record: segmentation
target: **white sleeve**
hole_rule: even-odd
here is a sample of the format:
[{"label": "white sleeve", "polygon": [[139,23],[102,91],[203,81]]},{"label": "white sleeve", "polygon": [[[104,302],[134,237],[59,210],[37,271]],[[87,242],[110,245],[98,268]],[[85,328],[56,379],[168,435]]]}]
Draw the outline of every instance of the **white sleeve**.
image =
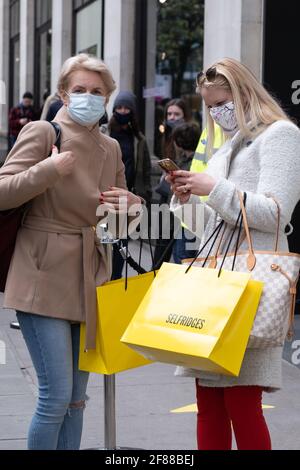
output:
[{"label": "white sleeve", "polygon": [[[279,203],[281,211],[281,230],[289,223],[294,209],[300,197],[300,130],[291,123],[282,121],[271,126],[261,144],[260,151],[262,155],[260,167],[256,170],[260,173],[256,192],[247,191],[247,198],[246,209],[249,227],[264,232],[275,233],[277,221],[277,207],[272,197]],[[207,204],[214,210],[228,223],[234,225],[240,208],[237,190],[243,191],[244,187],[239,187],[234,183],[225,179],[220,179],[209,196]]]}]

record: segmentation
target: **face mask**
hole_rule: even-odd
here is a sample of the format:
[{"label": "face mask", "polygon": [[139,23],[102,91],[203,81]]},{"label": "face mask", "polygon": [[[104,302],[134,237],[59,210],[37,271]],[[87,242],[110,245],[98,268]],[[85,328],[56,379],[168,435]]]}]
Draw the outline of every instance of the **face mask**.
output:
[{"label": "face mask", "polygon": [[93,95],[89,93],[80,94],[74,93],[69,94],[70,100],[67,110],[72,119],[79,124],[85,126],[95,124],[101,119],[105,113],[105,107],[106,97]]},{"label": "face mask", "polygon": [[215,107],[210,108],[210,114],[213,120],[220,126],[221,126],[225,133],[231,133],[237,130],[238,126],[235,113],[235,104],[231,101],[221,106]]},{"label": "face mask", "polygon": [[114,116],[117,122],[122,126],[122,125],[126,125],[131,121],[132,117],[132,112],[131,112],[127,114],[122,114],[115,111],[114,114]]},{"label": "face mask", "polygon": [[181,124],[182,124],[186,121],[182,118],[181,118],[177,120],[167,120],[166,122],[166,126],[167,126],[173,129],[174,128]]}]

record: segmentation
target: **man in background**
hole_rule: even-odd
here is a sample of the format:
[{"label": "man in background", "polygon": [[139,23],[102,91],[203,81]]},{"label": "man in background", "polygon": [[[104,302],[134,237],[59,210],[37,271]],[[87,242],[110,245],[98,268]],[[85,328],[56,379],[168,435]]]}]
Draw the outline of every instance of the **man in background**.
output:
[{"label": "man in background", "polygon": [[30,122],[36,120],[36,115],[33,106],[33,94],[28,91],[24,93],[21,103],[17,106],[11,109],[9,113],[9,150],[11,150],[15,143],[20,132],[25,125]]}]

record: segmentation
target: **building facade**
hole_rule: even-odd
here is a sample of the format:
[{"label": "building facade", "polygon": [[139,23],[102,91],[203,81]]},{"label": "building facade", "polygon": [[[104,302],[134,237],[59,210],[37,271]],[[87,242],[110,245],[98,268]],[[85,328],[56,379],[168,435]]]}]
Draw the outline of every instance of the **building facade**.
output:
[{"label": "building facade", "polygon": [[133,90],[134,50],[135,0],[0,0],[0,81],[1,85],[0,120],[0,157],[4,156],[7,148],[8,116],[9,109],[19,103],[25,91],[31,91],[34,96],[36,109],[39,109],[43,104],[45,94],[55,92],[57,80],[61,66],[65,59],[78,52],[87,52],[103,59],[111,69],[119,88]]},{"label": "building facade", "polygon": [[[240,59],[252,67],[258,77],[262,78],[263,59],[263,0],[230,0],[234,7],[230,12],[226,0],[195,0],[191,2],[190,18],[194,17],[200,26],[205,21],[204,34],[204,47],[200,29],[198,44],[194,41],[193,47],[195,51],[189,63],[182,65],[186,68],[181,75],[176,73],[176,64],[173,59],[174,51],[167,50],[173,46],[163,43],[158,44],[158,28],[163,17],[164,11],[171,3],[176,6],[185,3],[178,0],[0,0],[0,79],[5,86],[5,103],[0,106],[0,151],[3,157],[6,150],[6,140],[8,129],[7,117],[9,108],[17,104],[25,91],[33,92],[37,109],[42,106],[45,93],[53,93],[56,89],[57,78],[63,61],[72,54],[85,51],[103,59],[111,69],[119,89],[134,91],[138,98],[139,114],[151,148],[154,149],[155,108],[158,94],[162,99],[175,97],[182,92],[190,101],[194,116],[202,105],[194,92],[194,80],[199,68],[217,58],[226,55]],[[180,88],[176,87],[176,76],[186,85]],[[172,71],[172,59],[175,64]]]},{"label": "building facade", "polygon": [[[194,114],[201,105],[198,98],[193,95],[194,79],[200,67],[207,65],[219,58],[226,56],[237,58],[249,66],[260,80],[264,82],[277,96],[295,119],[300,120],[300,114],[297,96],[299,85],[295,63],[291,56],[291,44],[296,43],[296,19],[293,8],[285,9],[270,0],[230,0],[230,10],[227,0],[189,0],[188,14],[184,11],[185,1],[175,0],[0,0],[0,97],[2,102],[0,112],[0,153],[5,153],[8,109],[18,103],[26,90],[34,93],[36,108],[42,107],[44,94],[54,92],[60,68],[64,60],[71,55],[83,51],[93,54],[103,59],[111,69],[119,89],[133,90],[138,98],[139,114],[152,149],[155,106],[159,94],[161,99],[183,96],[190,101]],[[170,14],[184,14],[189,23],[194,16],[196,24],[203,25],[204,38],[200,27],[198,45],[195,39],[191,47],[195,51],[187,62],[183,61],[184,74],[176,73],[176,67],[180,68],[182,64],[174,59],[174,49],[182,50],[189,41],[184,41],[186,30],[179,31],[182,36],[175,46],[169,43],[177,37],[170,35],[168,42],[161,39],[165,33],[161,25],[165,23],[169,28],[168,17],[163,14],[170,6],[175,5]],[[289,0],[290,6],[296,4],[297,0]],[[179,78],[184,86],[175,85]],[[284,55],[278,52],[284,49]]]}]

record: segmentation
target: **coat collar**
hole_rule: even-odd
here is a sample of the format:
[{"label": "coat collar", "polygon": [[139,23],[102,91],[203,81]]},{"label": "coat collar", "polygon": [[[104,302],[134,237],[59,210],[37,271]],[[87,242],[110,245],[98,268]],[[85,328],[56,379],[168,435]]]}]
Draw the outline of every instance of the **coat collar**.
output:
[{"label": "coat collar", "polygon": [[69,133],[78,135],[80,134],[84,134],[88,133],[96,137],[101,139],[101,135],[98,122],[92,126],[83,126],[74,121],[69,114],[66,106],[64,104],[58,112],[55,117],[54,122],[57,122],[59,124],[63,124],[65,133],[69,134]]},{"label": "coat collar", "polygon": [[63,126],[63,130],[62,141],[64,141],[80,137],[80,138],[87,139],[86,141],[87,143],[91,140],[87,138],[88,136],[102,149],[104,160],[107,155],[107,151],[102,132],[100,130],[98,122],[94,125],[89,127],[83,126],[77,123],[73,120],[69,114],[65,105],[63,105],[56,115],[54,121]]}]

